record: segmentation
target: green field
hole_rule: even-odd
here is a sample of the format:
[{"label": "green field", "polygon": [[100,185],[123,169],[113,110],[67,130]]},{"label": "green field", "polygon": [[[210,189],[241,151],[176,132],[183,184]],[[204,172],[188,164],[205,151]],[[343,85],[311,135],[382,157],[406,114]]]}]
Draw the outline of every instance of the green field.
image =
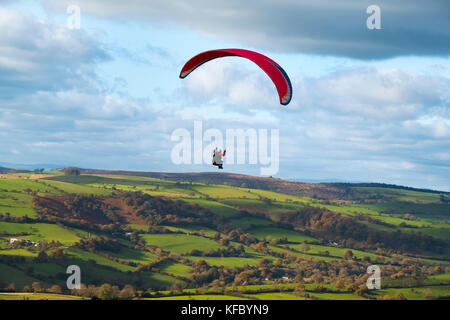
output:
[{"label": "green field", "polygon": [[0,282],[1,282],[7,285],[11,283],[14,283],[17,289],[21,290],[25,286],[30,284],[33,282],[38,281],[34,278],[29,276],[24,272],[14,267],[13,267],[3,264],[0,263]]},{"label": "green field", "polygon": [[[261,258],[257,258],[227,257],[201,257],[187,256],[185,257],[193,261],[202,260],[206,261],[209,265],[216,266],[223,266],[229,268],[242,267],[246,265],[253,266],[257,265]],[[272,259],[274,259],[270,257],[266,258]]]},{"label": "green field", "polygon": [[190,267],[180,263],[176,263],[176,262],[169,260],[167,260],[157,264],[155,267],[163,271],[173,275],[178,276],[188,277],[190,276],[193,269]]},{"label": "green field", "polygon": [[200,205],[200,206],[210,210],[217,215],[223,217],[232,217],[238,215],[239,215],[240,211],[230,206],[214,201],[210,200],[198,199],[184,199],[186,202]]},{"label": "green field", "polygon": [[202,237],[189,235],[179,234],[147,234],[142,236],[147,245],[155,246],[167,251],[174,252],[180,254],[187,253],[195,249],[196,250],[207,251],[214,250],[224,247],[214,241]]},{"label": "green field", "polygon": [[23,233],[21,232],[32,233],[33,231],[29,224],[15,223],[0,221],[0,232],[5,233],[12,234]]},{"label": "green field", "polygon": [[282,213],[294,212],[302,208],[303,206],[302,204],[290,203],[275,201],[266,201],[254,198],[225,198],[220,200],[223,203],[244,210],[248,211],[253,213],[264,214],[270,217],[275,220],[277,219],[277,214]]},{"label": "green field", "polygon": [[291,230],[272,227],[255,227],[247,230],[256,237],[261,240],[265,239],[270,236],[273,239],[280,239],[286,237],[289,242],[302,242],[306,241],[311,242],[318,241],[314,238],[296,231]]},{"label": "green field", "polygon": [[25,239],[33,241],[58,241],[63,244],[73,244],[81,238],[76,235],[76,231],[74,229],[66,228],[59,226],[55,224],[39,223],[28,224],[24,223],[13,223],[0,221],[0,232],[5,232],[9,234],[16,234],[24,232],[30,234],[28,235],[18,236],[18,238]]},{"label": "green field", "polygon": [[203,195],[208,196],[211,198],[216,199],[241,198],[244,199],[258,199],[259,197],[248,190],[221,185],[196,185],[194,188],[195,190]]},{"label": "green field", "polygon": [[343,293],[317,293],[315,292],[310,294],[311,297],[314,297],[319,299],[330,300],[367,300],[364,298],[356,295]]},{"label": "green field", "polygon": [[217,231],[211,229],[200,227],[184,227],[164,226],[164,228],[173,232],[181,232],[187,234],[192,234],[196,233],[203,234],[207,237],[208,237],[212,238]]},{"label": "green field", "polygon": [[[346,250],[351,250],[354,256],[359,259],[363,259],[364,257],[368,257],[372,259],[372,260],[378,257],[378,255],[371,253],[358,250],[354,249],[344,248],[339,248],[331,246],[317,245],[313,244],[309,244],[309,250],[305,252],[307,253],[320,254],[324,254],[325,251],[328,251],[329,255],[331,256],[343,258]],[[288,246],[295,249],[295,250],[303,252],[300,245],[290,245]]]},{"label": "green field", "polygon": [[425,287],[409,288],[382,289],[374,291],[378,297],[386,296],[384,295],[392,296],[398,293],[402,293],[405,298],[409,300],[422,300],[427,299],[424,294],[424,291],[428,289],[431,293],[433,298],[441,298],[446,297],[446,298],[450,297],[450,286],[423,286]]},{"label": "green field", "polygon": [[123,272],[130,271],[134,271],[135,269],[134,267],[123,264],[101,256],[97,254],[91,252],[79,250],[79,249],[72,248],[66,251],[67,256],[68,255],[70,259],[74,259],[86,261],[86,262],[90,260],[95,262],[96,264],[113,268],[119,271]]},{"label": "green field", "polygon": [[[330,200],[285,194],[251,188],[193,182],[180,182],[144,177],[113,174],[91,175],[65,175],[60,171],[41,174],[0,174],[0,299],[17,300],[41,300],[82,299],[76,296],[34,292],[23,292],[23,288],[37,282],[46,290],[55,284],[65,287],[66,267],[72,263],[81,267],[83,284],[98,286],[107,283],[123,288],[127,284],[134,286],[138,299],[211,300],[221,299],[282,300],[350,300],[392,298],[400,293],[407,299],[447,299],[450,295],[450,246],[435,251],[405,252],[403,248],[389,248],[379,244],[362,246],[353,239],[331,239],[282,218],[311,210],[310,206],[329,210],[367,227],[370,231],[395,232],[432,236],[427,241],[439,239],[450,240],[450,204],[445,202],[446,197],[439,193],[388,187],[371,187],[347,184],[348,198]],[[46,220],[45,214],[33,206],[32,197],[56,195],[68,202],[69,194],[95,195],[95,199],[113,204],[104,214],[115,215],[125,202],[122,198],[139,191],[138,201],[153,203],[128,204],[127,210],[121,211],[121,218],[103,223],[80,224],[75,220]],[[349,284],[366,275],[366,266],[374,263],[380,265],[386,277],[383,288],[359,296]],[[44,258],[37,259],[40,247],[26,244],[10,244],[10,237],[43,243]],[[16,286],[16,292],[1,292],[12,283]],[[303,282],[306,292],[299,294],[295,290]],[[344,252],[352,250],[353,259],[344,259]],[[57,247],[63,252],[62,257],[52,257]],[[204,256],[203,253],[212,252],[217,256]],[[241,245],[245,252],[235,251]],[[417,276],[410,276],[413,269]],[[136,219],[140,213],[144,218]]]},{"label": "green field", "polygon": [[282,248],[273,246],[268,247],[273,251],[275,252],[279,252],[284,253],[289,255],[306,259],[311,259],[324,261],[328,261],[337,260],[338,258],[330,256],[319,255],[315,255],[306,253],[298,252],[295,251]]},{"label": "green field", "polygon": [[122,247],[119,253],[111,253],[111,257],[112,256],[121,260],[122,261],[134,262],[140,264],[144,264],[155,261],[157,260],[157,256],[148,251],[143,250],[139,250],[126,247]]},{"label": "green field", "polygon": [[246,230],[252,227],[263,226],[268,226],[272,223],[270,221],[266,219],[249,216],[245,216],[245,217],[234,218],[227,221],[230,223],[238,227]]},{"label": "green field", "polygon": [[258,293],[260,294],[256,294],[248,295],[248,296],[258,300],[307,300],[309,299],[303,297],[297,296],[293,294],[287,293]]}]

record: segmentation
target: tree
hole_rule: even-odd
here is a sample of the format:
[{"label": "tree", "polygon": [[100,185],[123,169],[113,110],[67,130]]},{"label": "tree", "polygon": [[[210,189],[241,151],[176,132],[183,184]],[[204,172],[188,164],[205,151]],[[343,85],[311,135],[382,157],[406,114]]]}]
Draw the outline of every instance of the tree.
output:
[{"label": "tree", "polygon": [[353,252],[350,250],[346,250],[344,253],[344,258],[347,260],[351,260],[353,257]]},{"label": "tree", "polygon": [[300,245],[300,250],[304,252],[308,252],[310,250],[310,246],[305,242]]},{"label": "tree", "polygon": [[47,262],[48,260],[48,256],[45,251],[40,251],[38,254],[37,258],[34,260],[39,263],[43,262]]},{"label": "tree", "polygon": [[356,289],[355,294],[359,296],[363,296],[369,293],[369,291],[366,285],[362,285],[360,286]]},{"label": "tree", "polygon": [[271,260],[267,258],[263,258],[258,261],[258,266],[261,267],[267,267],[265,268],[272,266],[272,260]]},{"label": "tree", "polygon": [[306,291],[305,285],[301,283],[297,285],[294,290],[294,294],[299,295],[303,295]]},{"label": "tree", "polygon": [[103,300],[111,300],[116,298],[117,296],[114,291],[115,291],[111,285],[107,283],[105,283],[99,288],[98,293],[98,297]]},{"label": "tree", "polygon": [[39,282],[33,282],[31,287],[32,289],[35,293],[39,293],[43,291],[41,286]]},{"label": "tree", "polygon": [[425,289],[423,292],[423,296],[427,299],[433,299],[433,293],[431,289],[429,288]]},{"label": "tree", "polygon": [[405,296],[404,296],[402,292],[397,292],[399,293],[395,294],[394,299],[397,300],[407,300]]},{"label": "tree", "polygon": [[337,289],[342,290],[346,289],[345,288],[345,285],[343,281],[341,280],[337,280],[339,281],[336,281],[334,285],[335,285]]},{"label": "tree", "polygon": [[255,243],[257,244],[252,244],[251,247],[252,248],[257,251],[263,251],[263,252],[267,251],[267,248],[264,242],[260,241],[262,242]]},{"label": "tree", "polygon": [[173,293],[178,294],[182,292],[182,288],[180,284],[177,282],[173,283],[170,287],[170,289]]},{"label": "tree", "polygon": [[14,282],[12,283],[11,283],[6,287],[6,291],[10,292],[14,292],[16,291],[16,287]]},{"label": "tree", "polygon": [[48,290],[49,293],[60,294],[62,293],[62,288],[58,285],[55,285],[51,286]]},{"label": "tree", "polygon": [[134,287],[128,284],[124,286],[124,287],[120,292],[119,297],[122,299],[130,299],[134,297],[135,296],[135,292]]},{"label": "tree", "polygon": [[52,251],[51,255],[53,258],[63,260],[65,257],[62,249],[61,248],[57,248]]},{"label": "tree", "polygon": [[63,170],[63,171],[65,175],[73,175],[77,176],[80,175],[80,170],[78,168],[72,167],[68,167]]}]

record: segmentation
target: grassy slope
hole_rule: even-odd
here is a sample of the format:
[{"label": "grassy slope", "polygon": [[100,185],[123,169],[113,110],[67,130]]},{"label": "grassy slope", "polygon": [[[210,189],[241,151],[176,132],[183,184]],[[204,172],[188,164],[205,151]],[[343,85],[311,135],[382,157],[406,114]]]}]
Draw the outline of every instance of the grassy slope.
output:
[{"label": "grassy slope", "polygon": [[212,240],[207,239],[202,237],[182,234],[147,234],[142,236],[147,245],[157,246],[166,251],[174,252],[180,254],[186,253],[192,250],[196,249],[200,249],[204,251],[215,250],[219,248],[223,248],[224,247]]},{"label": "grassy slope", "polygon": [[[308,205],[323,207],[350,216],[365,214],[387,223],[392,226],[369,225],[373,228],[382,228],[394,231],[401,222],[418,227],[413,230],[444,238],[450,238],[448,219],[448,205],[439,204],[439,195],[407,190],[367,187],[357,187],[358,192],[383,196],[384,202],[369,204],[347,203],[338,205],[326,203],[318,200],[253,189],[195,183],[179,183],[151,178],[113,175],[91,176],[65,176],[61,175],[49,176],[45,179],[30,179],[30,175],[15,175],[6,179],[0,179],[0,213],[8,212],[13,216],[36,216],[31,204],[32,196],[23,189],[31,189],[39,194],[88,193],[100,195],[109,195],[115,189],[144,192],[156,196],[160,195],[200,205],[225,218],[227,222],[244,229],[259,239],[264,239],[269,236],[276,239],[286,236],[290,242],[289,246],[299,250],[299,243],[305,241],[314,242],[316,239],[295,231],[273,227],[270,219],[275,219],[278,212],[291,212]],[[110,255],[119,260],[118,262],[93,253],[71,248],[66,250],[70,261],[81,264],[89,282],[112,278],[130,281],[135,268],[120,261],[144,264],[156,260],[156,256],[147,251],[129,248],[124,248],[121,252]],[[53,224],[12,223],[0,221],[0,230],[10,234],[25,232],[30,234],[21,238],[37,241],[59,241],[69,247],[82,236],[86,236],[86,231],[59,227]],[[182,234],[149,234],[141,235],[146,244],[159,247],[164,250],[180,254],[184,254],[194,249],[215,250],[222,247],[219,243],[207,238],[213,236],[215,230],[204,230],[205,237]],[[223,266],[231,268],[247,264],[255,266],[264,255],[254,252],[248,258],[230,257],[186,257],[191,260],[205,260],[209,265]],[[314,244],[310,244],[310,249],[307,253],[287,252],[300,257],[323,260],[342,258],[345,249]],[[0,281],[4,282],[11,279],[17,281],[19,287],[37,280],[22,272],[29,261],[13,272],[10,267],[0,263],[0,269],[7,278],[0,276]],[[179,281],[172,277],[152,272],[144,272],[139,276],[143,281],[154,287],[167,285]],[[191,267],[178,263],[168,261],[155,266],[168,274],[188,277],[192,271]],[[30,258],[38,254],[29,250],[9,248],[5,241],[0,246],[0,254],[22,256]],[[64,272],[61,266],[50,264],[35,264],[34,273],[44,275]],[[312,294],[318,298],[338,299],[343,298],[350,299],[356,296],[325,294]],[[287,299],[297,297],[289,294],[269,294],[252,297],[266,299],[280,297]],[[242,209],[257,213],[266,214],[267,218],[250,216],[242,217],[240,211]],[[185,228],[167,227],[184,233],[199,232],[201,228]],[[356,257],[361,258],[367,256],[374,258],[375,254],[356,250],[352,250]],[[420,220],[412,221],[403,218],[405,213],[415,214]],[[331,257],[316,255],[325,250],[329,251]],[[271,246],[271,251],[288,251],[282,248]],[[437,294],[445,293],[450,288],[443,286]],[[434,281],[448,280],[445,273],[442,280],[437,275]],[[396,289],[385,289],[388,294]],[[138,231],[143,226],[135,226]],[[248,246],[246,252],[252,251]]]}]

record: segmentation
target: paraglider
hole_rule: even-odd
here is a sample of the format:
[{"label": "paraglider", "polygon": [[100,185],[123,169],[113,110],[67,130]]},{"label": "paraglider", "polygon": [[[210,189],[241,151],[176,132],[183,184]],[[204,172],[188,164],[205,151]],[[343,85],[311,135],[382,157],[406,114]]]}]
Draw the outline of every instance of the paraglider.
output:
[{"label": "paraglider", "polygon": [[271,59],[259,53],[253,51],[242,49],[218,49],[209,51],[203,52],[191,58],[183,67],[179,76],[182,79],[186,77],[199,66],[213,59],[231,56],[235,56],[245,58],[250,60],[260,67],[270,78],[274,84],[278,93],[280,102],[283,105],[287,105],[291,101],[292,95],[292,86],[288,76],[281,66]]},{"label": "paraglider", "polygon": [[223,161],[222,156],[223,158],[226,154],[226,149],[222,152],[221,150],[216,147],[213,151],[213,164],[214,166],[218,166],[219,169],[223,169]]}]

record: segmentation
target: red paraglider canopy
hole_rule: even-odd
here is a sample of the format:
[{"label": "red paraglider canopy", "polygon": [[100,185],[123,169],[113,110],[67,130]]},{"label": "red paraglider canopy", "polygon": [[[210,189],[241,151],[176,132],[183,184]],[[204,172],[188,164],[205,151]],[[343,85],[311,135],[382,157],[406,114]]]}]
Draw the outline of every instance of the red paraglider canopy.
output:
[{"label": "red paraglider canopy", "polygon": [[277,90],[281,104],[286,105],[289,103],[292,97],[292,88],[290,80],[285,71],[273,60],[259,53],[253,51],[241,49],[217,49],[219,50],[214,50],[203,52],[193,57],[185,64],[180,73],[180,78],[184,78],[190,74],[194,70],[202,64],[214,59],[229,56],[236,56],[246,58],[258,65],[270,78],[274,84]]}]

